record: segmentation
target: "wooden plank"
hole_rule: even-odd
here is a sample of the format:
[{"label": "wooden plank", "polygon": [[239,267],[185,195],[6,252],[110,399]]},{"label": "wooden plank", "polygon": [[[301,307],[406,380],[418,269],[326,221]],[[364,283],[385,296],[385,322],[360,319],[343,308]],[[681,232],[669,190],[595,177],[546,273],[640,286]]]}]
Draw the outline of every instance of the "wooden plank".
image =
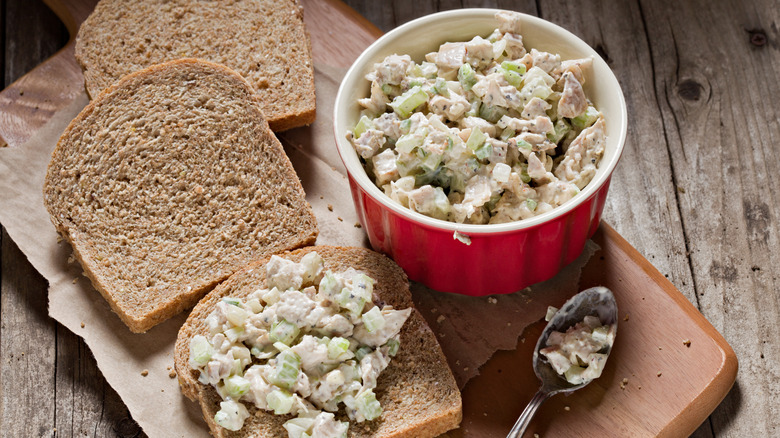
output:
[{"label": "wooden plank", "polygon": [[748,7],[737,2],[669,2],[643,6],[653,58],[656,96],[662,116],[676,184],[685,191],[678,194],[700,309],[733,345],[741,361],[741,369],[736,388],[712,416],[714,431],[732,436],[777,436],[780,390],[776,365],[779,361],[780,313],[776,267],[779,261],[778,226],[780,195],[778,187],[780,128],[777,121],[780,116],[779,94],[780,54],[777,50],[777,24],[780,20],[776,2],[754,2]]}]

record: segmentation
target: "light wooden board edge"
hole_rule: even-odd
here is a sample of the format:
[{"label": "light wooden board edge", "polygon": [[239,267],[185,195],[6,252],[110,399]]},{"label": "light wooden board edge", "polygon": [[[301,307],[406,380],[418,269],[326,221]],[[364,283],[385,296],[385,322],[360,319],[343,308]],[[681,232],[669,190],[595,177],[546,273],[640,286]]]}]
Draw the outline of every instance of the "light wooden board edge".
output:
[{"label": "light wooden board edge", "polygon": [[600,225],[604,241],[610,242],[618,247],[629,258],[669,296],[703,332],[712,339],[721,353],[721,361],[720,368],[709,384],[674,418],[659,432],[658,438],[687,436],[694,432],[701,424],[702,419],[710,415],[726,396],[735,382],[738,370],[738,359],[733,349],[721,334],[712,325],[677,289],[674,285],[613,228],[603,220]]}]

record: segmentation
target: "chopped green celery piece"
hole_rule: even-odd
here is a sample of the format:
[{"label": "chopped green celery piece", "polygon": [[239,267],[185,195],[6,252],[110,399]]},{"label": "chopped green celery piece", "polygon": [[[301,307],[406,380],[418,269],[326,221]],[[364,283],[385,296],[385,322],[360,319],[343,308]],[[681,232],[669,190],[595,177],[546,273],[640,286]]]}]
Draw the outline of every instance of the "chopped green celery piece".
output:
[{"label": "chopped green celery piece", "polygon": [[252,347],[250,351],[251,355],[259,359],[268,359],[272,357],[276,354],[276,352],[272,352],[264,351],[265,350],[255,346],[256,347]]},{"label": "chopped green celery piece", "polygon": [[478,127],[474,127],[472,130],[466,143],[466,145],[469,149],[474,150],[482,146],[487,138],[487,135],[483,133]]},{"label": "chopped green celery piece", "polygon": [[424,170],[431,171],[435,171],[439,166],[441,162],[441,158],[442,158],[441,154],[435,153],[429,153],[422,161],[421,166]]},{"label": "chopped green celery piece", "polygon": [[420,65],[415,63],[413,63],[413,64],[409,70],[409,72],[410,76],[417,77],[422,77],[423,75],[423,71]]},{"label": "chopped green celery piece", "polygon": [[414,148],[422,146],[427,135],[427,129],[423,129],[421,132],[425,135],[411,134],[402,135],[397,141],[396,144],[396,150],[400,153],[406,154],[411,153]]},{"label": "chopped green celery piece", "polygon": [[247,309],[251,310],[251,312],[256,314],[261,312],[262,311],[264,307],[257,298],[254,298],[247,301],[246,306]]},{"label": "chopped green celery piece", "polygon": [[354,294],[363,298],[364,300],[369,301],[372,299],[374,280],[367,275],[363,274],[356,274],[352,279],[352,289]]},{"label": "chopped green celery piece", "polygon": [[559,309],[553,306],[548,306],[547,313],[546,311],[545,321],[549,322],[558,311]]},{"label": "chopped green celery piece", "polygon": [[422,87],[423,84],[424,83],[418,80],[414,80],[416,81],[412,81],[408,84],[410,88],[417,87]]},{"label": "chopped green celery piece", "polygon": [[476,172],[480,167],[481,166],[478,160],[474,158],[470,158],[466,161],[467,165],[472,171]]},{"label": "chopped green celery piece", "polygon": [[292,394],[283,390],[273,390],[266,395],[266,401],[270,409],[274,411],[274,414],[279,415],[288,414],[291,410],[294,402],[294,398]]},{"label": "chopped green celery piece", "polygon": [[287,438],[310,438],[310,435],[306,431],[312,428],[315,421],[315,417],[298,417],[287,421],[282,425],[287,430],[288,434]]},{"label": "chopped green celery piece", "polygon": [[411,176],[415,174],[418,170],[421,163],[420,159],[415,155],[409,156],[404,159],[399,158],[396,162],[396,166],[401,177]]},{"label": "chopped green celery piece", "polygon": [[588,108],[581,114],[571,119],[571,122],[574,127],[579,130],[584,129],[592,125],[597,120],[600,113],[592,106],[588,106]]},{"label": "chopped green celery piece", "polygon": [[411,127],[411,120],[407,119],[401,121],[400,126],[401,132],[404,134],[408,134]]},{"label": "chopped green celery piece", "polygon": [[441,78],[437,78],[435,83],[433,87],[434,92],[445,97],[450,97],[450,93],[445,79]]},{"label": "chopped green celery piece", "polygon": [[386,322],[384,317],[379,308],[375,306],[368,311],[363,314],[361,318],[366,329],[370,333],[375,331],[380,330],[384,327]]},{"label": "chopped green celery piece", "polygon": [[451,151],[454,145],[454,142],[452,138],[448,136],[447,139],[447,145],[446,149],[447,151]]},{"label": "chopped green celery piece", "polygon": [[230,348],[234,358],[235,359],[241,360],[243,364],[247,364],[251,362],[251,355],[250,351],[247,347],[242,344],[238,344],[240,345],[235,345]]},{"label": "chopped green celery piece", "polygon": [[243,326],[245,320],[248,318],[249,314],[241,307],[231,305],[227,307],[226,318],[232,325],[237,326]]},{"label": "chopped green celery piece", "polygon": [[523,63],[516,61],[504,61],[500,64],[502,68],[507,71],[512,71],[517,73],[521,75],[526,72],[526,67]]},{"label": "chopped green celery piece", "polygon": [[283,389],[290,389],[296,382],[300,372],[301,362],[300,357],[293,351],[288,349],[279,353],[276,357],[276,363],[273,370],[269,376],[269,382]]},{"label": "chopped green celery piece", "polygon": [[364,132],[373,127],[371,119],[365,115],[363,115],[358,122],[355,127],[353,131],[353,135],[356,139],[360,137]]},{"label": "chopped green celery piece", "polygon": [[545,86],[538,86],[534,88],[532,93],[532,97],[538,97],[544,100],[548,98],[552,93],[552,89],[548,86],[544,85]]},{"label": "chopped green celery piece", "polygon": [[195,335],[190,342],[190,363],[193,368],[206,365],[214,354],[214,349],[207,339],[201,335]]},{"label": "chopped green celery piece", "polygon": [[497,123],[504,115],[508,114],[508,109],[498,106],[492,106],[482,103],[478,112],[478,116],[492,123]]},{"label": "chopped green celery piece", "polygon": [[518,139],[517,142],[517,146],[520,148],[528,150],[532,150],[532,145],[528,142],[527,141],[522,139]]},{"label": "chopped green celery piece", "polygon": [[441,167],[437,167],[432,170],[428,170],[424,169],[423,173],[420,173],[414,176],[415,180],[415,187],[421,187],[427,184],[430,184],[437,179],[438,175],[441,171]]},{"label": "chopped green celery piece", "polygon": [[382,412],[382,408],[375,395],[372,389],[368,389],[358,394],[355,400],[355,406],[358,412],[369,421],[373,420],[379,417]]},{"label": "chopped green celery piece", "polygon": [[500,140],[501,140],[505,142],[509,140],[510,138],[514,137],[516,133],[514,129],[508,127],[504,129],[500,135]]},{"label": "chopped green celery piece", "polygon": [[296,325],[283,319],[282,320],[272,325],[272,328],[270,332],[270,339],[275,342],[280,342],[286,345],[290,346],[297,337],[300,331]]},{"label": "chopped green celery piece", "polygon": [[392,357],[396,355],[399,349],[400,345],[400,343],[398,339],[392,338],[391,339],[387,341],[385,345],[389,346],[388,347],[388,354]]},{"label": "chopped green celery piece", "polygon": [[450,187],[452,179],[452,171],[442,166],[442,167],[437,168],[437,170],[433,173],[434,175],[433,181],[435,181],[437,186],[442,187]]},{"label": "chopped green celery piece", "polygon": [[238,339],[243,333],[244,331],[243,327],[237,326],[238,327],[233,327],[229,329],[224,332],[225,335],[231,343],[235,343]]},{"label": "chopped green celery piece", "polygon": [[340,291],[341,286],[340,283],[333,273],[332,271],[327,271],[322,278],[319,284],[318,288],[318,292],[322,294],[330,300],[333,300]]},{"label": "chopped green celery piece", "polygon": [[354,291],[344,287],[336,300],[340,307],[344,308],[354,315],[359,315],[362,313],[366,300],[363,296],[358,295]]},{"label": "chopped green celery piece", "polygon": [[231,398],[237,400],[246,393],[247,393],[250,387],[250,381],[242,376],[235,375],[229,377],[225,379],[225,385],[224,389]]},{"label": "chopped green celery piece", "polygon": [[492,146],[488,143],[484,143],[482,147],[481,147],[475,151],[475,156],[480,160],[484,160],[488,158],[492,152]]},{"label": "chopped green celery piece", "polygon": [[448,173],[449,179],[449,184],[450,192],[455,191],[462,193],[465,191],[466,182],[461,174],[454,172],[451,174]]},{"label": "chopped green celery piece", "polygon": [[529,198],[529,199],[526,200],[526,204],[529,210],[534,212],[538,204],[537,201],[534,200]]},{"label": "chopped green celery piece", "polygon": [[559,119],[554,126],[554,132],[547,134],[547,138],[553,143],[557,144],[570,130],[569,125],[563,119]]},{"label": "chopped green celery piece", "polygon": [[328,346],[328,355],[329,359],[334,360],[346,353],[349,349],[350,344],[349,340],[341,337],[335,337],[329,341]]},{"label": "chopped green celery piece", "polygon": [[600,343],[607,343],[608,339],[608,326],[600,326],[593,329],[592,334],[592,339]]},{"label": "chopped green celery piece", "polygon": [[234,298],[226,297],[222,299],[222,301],[230,305],[236,306],[239,307],[243,307],[242,301],[240,299],[236,298]]},{"label": "chopped green celery piece", "polygon": [[396,98],[389,104],[400,117],[405,119],[409,117],[415,108],[428,101],[428,94],[419,86],[415,86]]},{"label": "chopped green celery piece", "polygon": [[527,163],[521,163],[521,166],[522,170],[520,174],[521,181],[524,183],[527,183],[531,181],[531,178],[527,172]]},{"label": "chopped green celery piece", "polygon": [[355,353],[355,357],[358,361],[362,361],[363,358],[368,354],[372,353],[373,349],[370,347],[365,346],[358,349],[357,349]]},{"label": "chopped green celery piece", "polygon": [[459,69],[457,77],[462,86],[465,91],[470,91],[477,81],[475,73],[471,65],[465,62]]},{"label": "chopped green celery piece", "polygon": [[275,342],[271,345],[279,351],[285,351],[290,349],[290,346],[287,345],[281,342]]},{"label": "chopped green celery piece", "polygon": [[492,211],[497,203],[501,198],[501,194],[497,193],[493,193],[495,194],[492,194],[490,199],[484,204],[486,208],[490,211]]},{"label": "chopped green celery piece", "polygon": [[516,88],[520,88],[522,84],[522,78],[521,74],[516,71],[511,70],[502,68],[502,72],[505,79],[508,83]]}]

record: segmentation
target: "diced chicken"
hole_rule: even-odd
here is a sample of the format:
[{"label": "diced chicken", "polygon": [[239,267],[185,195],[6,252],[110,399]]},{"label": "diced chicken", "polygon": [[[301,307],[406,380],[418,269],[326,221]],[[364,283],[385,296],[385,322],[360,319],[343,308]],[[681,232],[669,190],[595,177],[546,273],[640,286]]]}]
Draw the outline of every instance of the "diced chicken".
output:
[{"label": "diced chicken", "polygon": [[376,387],[377,378],[382,371],[386,368],[390,361],[389,355],[383,353],[381,349],[377,349],[371,353],[364,356],[360,362],[360,372],[364,387],[372,389]]},{"label": "diced chicken", "polygon": [[560,55],[547,52],[541,52],[537,50],[532,48],[530,54],[533,60],[533,65],[540,68],[546,72],[550,73],[561,65],[561,60]]},{"label": "diced chicken", "polygon": [[541,116],[547,116],[546,111],[550,109],[551,105],[544,100],[537,97],[533,97],[524,107],[521,113],[521,117],[525,119],[532,119]]},{"label": "diced chicken", "polygon": [[374,128],[382,131],[387,138],[395,141],[402,135],[400,127],[400,119],[396,113],[392,112],[390,113],[385,113],[372,121]]},{"label": "diced chicken", "polygon": [[309,313],[317,307],[316,302],[297,290],[290,290],[282,294],[280,301],[275,306],[275,310],[280,320],[283,319],[299,327],[306,326],[306,318]]},{"label": "diced chicken", "polygon": [[475,36],[473,39],[465,44],[466,55],[465,60],[476,69],[480,70],[490,65],[493,60],[494,55],[493,50],[493,45],[488,41],[479,36]]},{"label": "diced chicken", "polygon": [[244,374],[244,378],[248,379],[250,383],[250,388],[243,398],[255,404],[258,409],[267,409],[267,395],[275,388],[263,377],[270,372],[271,367],[267,365],[252,365]]},{"label": "diced chicken", "polygon": [[429,109],[435,113],[442,116],[451,121],[458,120],[470,107],[470,103],[462,96],[451,92],[449,98],[438,95],[431,98],[428,103]]},{"label": "diced chicken", "polygon": [[347,337],[352,335],[353,326],[349,320],[342,315],[336,314],[321,319],[317,327],[320,328],[331,336]]},{"label": "diced chicken", "polygon": [[507,159],[507,155],[508,145],[506,142],[493,138],[489,138],[485,141],[492,146],[491,153],[488,158],[489,162],[495,164],[502,163],[506,163]]},{"label": "diced chicken", "polygon": [[397,156],[393,149],[389,148],[371,158],[376,179],[376,184],[380,187],[399,178],[398,170],[396,162]]},{"label": "diced chicken", "polygon": [[320,343],[316,337],[309,335],[304,335],[299,343],[293,346],[291,350],[297,354],[301,359],[301,364],[302,370],[306,373],[311,373],[317,371],[317,366],[322,363],[326,362],[328,359],[328,351],[327,344]]},{"label": "diced chicken", "polygon": [[476,175],[468,180],[464,192],[464,197],[462,203],[452,205],[453,214],[455,215],[458,222],[464,222],[474,214],[481,207],[490,200],[493,192],[490,177],[480,175]]},{"label": "diced chicken", "polygon": [[496,13],[495,17],[499,23],[499,28],[500,32],[505,33],[512,33],[519,34],[521,31],[521,22],[522,16],[516,12],[508,11],[503,11]]},{"label": "diced chicken", "polygon": [[371,85],[370,97],[366,98],[358,99],[358,103],[373,115],[378,115],[383,113],[390,101],[386,94],[382,91],[381,86],[377,81],[373,81]]},{"label": "diced chicken", "polygon": [[436,56],[434,61],[441,71],[451,71],[459,69],[461,65],[465,62],[466,52],[466,44],[461,42],[459,43],[446,43],[440,46],[440,48]]},{"label": "diced chicken", "polygon": [[392,199],[405,207],[409,208],[409,192],[414,189],[415,181],[414,176],[406,176],[408,177],[403,177],[385,186],[386,194]]},{"label": "diced chicken", "polygon": [[322,412],[315,417],[312,429],[311,438],[328,438],[346,436],[348,425],[342,422],[336,420],[334,414],[327,412]]},{"label": "diced chicken", "polygon": [[540,200],[553,206],[557,206],[561,205],[575,196],[580,191],[574,184],[564,181],[556,180],[543,185],[537,186],[536,191],[539,195]]},{"label": "diced chicken", "polygon": [[554,175],[546,169],[544,164],[539,158],[536,154],[530,154],[527,158],[528,162],[528,166],[527,173],[536,183],[541,184],[545,184],[551,181],[555,180]]},{"label": "diced chicken", "polygon": [[571,72],[567,72],[563,74],[564,86],[562,94],[558,104],[558,115],[561,117],[573,118],[578,116],[584,112],[588,107],[588,102],[581,84]]},{"label": "diced chicken", "polygon": [[383,309],[382,314],[385,320],[384,326],[380,329],[369,332],[362,323],[358,325],[354,328],[353,338],[362,344],[372,347],[378,347],[384,344],[391,338],[398,334],[404,323],[411,314],[411,308],[400,310],[396,310],[389,313],[389,309]]},{"label": "diced chicken", "polygon": [[606,140],[604,119],[601,116],[593,125],[583,130],[569,146],[563,159],[559,164],[555,173],[558,178],[563,181],[574,183],[579,189],[583,189],[596,173],[596,167],[604,152],[605,144]]},{"label": "diced chicken", "polygon": [[478,117],[466,117],[460,120],[460,124],[461,128],[473,128],[477,127],[485,134],[491,137],[496,137],[496,126],[487,121]]},{"label": "diced chicken", "polygon": [[[502,41],[505,41],[506,43],[504,50],[509,58],[514,59],[523,58],[526,54],[526,50],[523,45],[522,36],[516,33],[505,33],[502,37]],[[527,66],[529,68],[531,67]]]},{"label": "diced chicken", "polygon": [[368,159],[375,155],[378,150],[385,144],[386,139],[382,131],[374,129],[368,129],[359,137],[353,141],[356,150],[361,157],[365,159]]},{"label": "diced chicken", "polygon": [[367,76],[368,80],[375,81],[380,85],[386,84],[395,85],[399,85],[406,76],[407,70],[412,62],[409,55],[400,55],[395,54],[387,56],[381,63],[374,64],[374,71]]},{"label": "diced chicken", "polygon": [[[517,133],[528,132],[538,134],[546,134],[554,131],[554,126],[549,117],[545,116],[538,116],[532,120],[519,119],[508,116],[504,116],[498,121],[497,125],[501,128],[511,128]],[[540,139],[537,143],[544,141],[544,139]]]},{"label": "diced chicken", "polygon": [[593,62],[593,58],[580,58],[582,59],[566,60],[562,61],[560,66],[551,73],[555,78],[562,78],[563,74],[570,71],[580,83],[584,85],[585,83],[585,78],[582,69],[590,67]]}]

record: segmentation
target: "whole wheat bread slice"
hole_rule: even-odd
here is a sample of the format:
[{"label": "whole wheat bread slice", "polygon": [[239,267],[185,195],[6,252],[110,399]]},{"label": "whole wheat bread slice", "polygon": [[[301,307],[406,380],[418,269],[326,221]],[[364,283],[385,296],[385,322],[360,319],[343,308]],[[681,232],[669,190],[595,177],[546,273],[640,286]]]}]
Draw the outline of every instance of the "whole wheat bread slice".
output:
[{"label": "whole wheat bread slice", "polygon": [[200,58],[225,65],[239,72],[257,91],[263,104],[263,110],[273,131],[279,131],[312,123],[315,117],[315,89],[310,40],[303,23],[303,10],[295,0],[239,0],[221,1],[185,0],[101,0],[80,28],[76,40],[75,55],[84,72],[86,90],[92,98],[124,75],[152,65],[180,58]]},{"label": "whole wheat bread slice", "polygon": [[[379,377],[376,392],[383,409],[382,415],[375,421],[349,424],[349,437],[398,438],[402,437],[417,438],[435,437],[458,426],[462,417],[461,398],[458,388],[437,340],[419,312],[415,309],[402,328],[399,352]],[[282,425],[293,416],[280,416],[258,409],[247,403],[251,415],[240,431],[232,432],[217,426],[213,419],[221,400],[214,387],[198,383],[198,373],[189,367],[189,343],[194,334],[209,335],[205,319],[223,297],[244,297],[265,285],[265,259],[251,265],[233,275],[198,303],[179,332],[175,348],[175,366],[182,392],[191,400],[199,402],[212,434],[216,437],[242,437],[275,438],[288,436]],[[374,302],[390,304],[399,310],[413,306],[406,275],[396,264],[384,256],[364,248],[316,246],[300,249],[280,256],[297,262],[307,253],[315,251],[323,258],[326,270],[340,271],[351,267],[365,273],[375,279]],[[343,413],[336,416],[343,421],[348,421]]]},{"label": "whole wheat bread slice", "polygon": [[56,228],[71,244],[88,277],[131,331],[142,332],[191,306],[216,285],[249,262],[277,252],[313,244],[317,234],[316,221],[295,172],[282,147],[263,117],[260,100],[246,81],[235,72],[223,66],[199,60],[179,60],[153,66],[127,76],[98,95],[67,127],[53,152],[44,183],[44,203]]}]

